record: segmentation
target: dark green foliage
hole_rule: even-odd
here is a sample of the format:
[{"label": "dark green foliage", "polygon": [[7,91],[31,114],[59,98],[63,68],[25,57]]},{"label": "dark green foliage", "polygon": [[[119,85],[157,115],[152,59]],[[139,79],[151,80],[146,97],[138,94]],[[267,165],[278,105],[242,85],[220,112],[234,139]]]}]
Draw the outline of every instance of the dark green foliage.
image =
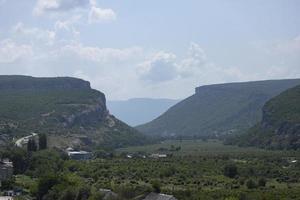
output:
[{"label": "dark green foliage", "polygon": [[268,101],[263,108],[263,117],[262,121],[255,126],[250,129],[247,134],[243,135],[236,136],[228,139],[228,143],[249,146],[258,146],[263,148],[276,149],[294,149],[292,150],[300,149],[300,93],[300,85],[299,85],[284,92]]},{"label": "dark green foliage", "polygon": [[37,151],[37,145],[34,139],[29,139],[27,145],[27,150],[28,152]]},{"label": "dark green foliage", "polygon": [[154,180],[153,182],[152,180],[152,187],[154,192],[159,193],[161,192],[161,185],[159,181],[158,180]]},{"label": "dark green foliage", "polygon": [[39,200],[43,199],[43,198],[49,191],[53,186],[59,183],[59,178],[55,175],[46,173],[46,174],[39,178],[38,185],[38,190],[37,199]]},{"label": "dark green foliage", "polygon": [[45,134],[39,134],[39,149],[42,150],[47,149],[47,135]]},{"label": "dark green foliage", "polygon": [[104,94],[96,90],[90,88],[89,82],[74,78],[38,78],[23,76],[0,76],[0,134],[1,132],[0,142],[6,143],[15,138],[26,136],[34,132],[41,134],[41,149],[45,149],[46,145],[46,141],[43,134],[47,134],[48,138],[48,146],[55,146],[61,148],[67,147],[72,139],[79,139],[79,146],[94,147],[99,145],[103,146],[103,144],[118,147],[131,144],[142,144],[146,142],[146,138],[137,131],[110,115],[106,107],[106,100]]},{"label": "dark green foliage", "polygon": [[153,135],[180,135],[191,138],[197,136],[197,137],[207,135],[213,136],[222,134],[235,133],[246,130],[257,123],[262,118],[261,109],[265,103],[265,102],[287,89],[300,84],[300,79],[295,80],[279,80],[237,83],[221,84],[204,86],[197,88],[197,93],[173,106],[169,110],[159,117],[151,122],[137,127],[142,132]]},{"label": "dark green foliage", "polygon": [[258,181],[258,186],[261,187],[265,187],[266,185],[266,179],[264,178],[260,178]]},{"label": "dark green foliage", "polygon": [[249,189],[253,189],[257,187],[255,182],[251,179],[249,179],[246,183],[247,188]]},{"label": "dark green foliage", "polygon": [[230,178],[234,178],[238,173],[236,165],[232,164],[227,164],[224,168],[224,175]]}]

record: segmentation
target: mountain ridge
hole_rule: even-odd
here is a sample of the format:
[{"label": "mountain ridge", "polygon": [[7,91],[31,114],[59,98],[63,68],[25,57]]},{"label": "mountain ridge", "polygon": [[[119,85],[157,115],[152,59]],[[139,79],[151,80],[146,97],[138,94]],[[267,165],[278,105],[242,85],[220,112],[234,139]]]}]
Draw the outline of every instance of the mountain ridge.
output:
[{"label": "mountain ridge", "polygon": [[106,106],[106,100],[105,96],[102,92],[92,89],[89,82],[80,79],[68,77],[48,78],[39,78],[24,76],[0,76],[0,140],[4,141],[8,141],[15,137],[20,137],[33,132],[48,134],[49,138],[53,146],[63,147],[68,146],[95,146],[104,145],[119,146],[143,142],[144,136],[133,129],[110,114]]},{"label": "mountain ridge", "polygon": [[256,123],[261,119],[262,115],[260,111],[266,101],[279,94],[279,93],[300,83],[300,79],[285,79],[283,80],[273,80],[246,82],[242,82],[222,84],[217,84],[197,87],[195,90],[195,94],[185,99],[172,107],[162,115],[150,122],[137,127],[138,130],[146,134],[153,135],[168,136],[213,136],[236,133],[237,132],[245,131]]}]

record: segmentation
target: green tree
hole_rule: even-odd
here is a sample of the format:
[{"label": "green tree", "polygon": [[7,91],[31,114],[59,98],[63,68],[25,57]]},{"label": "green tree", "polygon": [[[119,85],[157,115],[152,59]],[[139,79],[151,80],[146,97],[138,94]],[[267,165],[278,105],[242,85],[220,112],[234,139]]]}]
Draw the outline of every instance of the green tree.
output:
[{"label": "green tree", "polygon": [[47,135],[45,134],[39,134],[39,148],[40,150],[47,149]]},{"label": "green tree", "polygon": [[266,179],[262,178],[261,177],[258,181],[258,186],[261,187],[265,187],[266,185]]},{"label": "green tree", "polygon": [[229,164],[225,166],[224,169],[224,175],[230,178],[233,178],[237,175],[238,171],[237,173],[237,169],[236,165],[232,164]]},{"label": "green tree", "polygon": [[34,139],[29,139],[28,143],[27,144],[27,150],[28,152],[37,151],[37,145]]},{"label": "green tree", "polygon": [[256,183],[251,179],[249,179],[246,183],[246,185],[248,189],[252,189],[256,188]]},{"label": "green tree", "polygon": [[159,181],[158,180],[154,180],[153,182],[152,180],[152,187],[154,192],[159,193],[161,192],[161,185]]}]

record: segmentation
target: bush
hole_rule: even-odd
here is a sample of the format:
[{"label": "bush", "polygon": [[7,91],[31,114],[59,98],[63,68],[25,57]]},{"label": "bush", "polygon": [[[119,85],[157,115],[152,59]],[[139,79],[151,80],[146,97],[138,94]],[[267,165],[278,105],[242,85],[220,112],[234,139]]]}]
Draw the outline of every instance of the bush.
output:
[{"label": "bush", "polygon": [[159,193],[161,192],[161,185],[159,181],[157,180],[153,181],[152,182],[152,187],[154,192]]},{"label": "bush", "polygon": [[261,177],[258,181],[258,186],[261,187],[265,187],[266,185],[266,179],[262,178]]},{"label": "bush", "polygon": [[256,188],[256,183],[251,179],[249,179],[246,183],[246,185],[248,189],[252,189]]},{"label": "bush", "polygon": [[224,169],[224,175],[230,178],[234,178],[237,174],[237,167],[233,164],[229,164],[225,166]]}]

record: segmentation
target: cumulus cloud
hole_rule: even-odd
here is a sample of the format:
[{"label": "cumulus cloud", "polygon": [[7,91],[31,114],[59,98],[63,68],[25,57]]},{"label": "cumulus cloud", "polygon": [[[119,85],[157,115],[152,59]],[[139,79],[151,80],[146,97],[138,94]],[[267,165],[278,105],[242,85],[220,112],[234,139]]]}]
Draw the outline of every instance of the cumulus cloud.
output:
[{"label": "cumulus cloud", "polygon": [[1,41],[0,42],[0,63],[12,63],[22,59],[26,59],[30,58],[33,54],[33,50],[31,46],[29,45],[20,44],[20,45],[9,39]]},{"label": "cumulus cloud", "polygon": [[155,82],[159,82],[171,80],[175,78],[177,74],[176,64],[175,63],[176,57],[174,54],[170,53],[162,52],[162,51],[155,54],[148,60],[140,64],[138,69],[142,79],[149,81]]},{"label": "cumulus cloud", "polygon": [[89,0],[38,0],[34,9],[33,13],[36,15],[42,15],[46,13],[60,12],[72,10],[74,9],[78,9],[86,7],[90,4]]},{"label": "cumulus cloud", "polygon": [[28,41],[28,39],[33,40],[44,43],[47,45],[52,45],[56,37],[56,35],[55,31],[50,30],[46,30],[34,27],[26,27],[21,21],[14,26],[12,30],[16,37],[23,37],[24,40]]},{"label": "cumulus cloud", "polygon": [[89,13],[88,20],[89,23],[105,22],[112,21],[116,19],[116,13],[111,9],[104,9],[99,7],[93,6],[90,11]]}]

